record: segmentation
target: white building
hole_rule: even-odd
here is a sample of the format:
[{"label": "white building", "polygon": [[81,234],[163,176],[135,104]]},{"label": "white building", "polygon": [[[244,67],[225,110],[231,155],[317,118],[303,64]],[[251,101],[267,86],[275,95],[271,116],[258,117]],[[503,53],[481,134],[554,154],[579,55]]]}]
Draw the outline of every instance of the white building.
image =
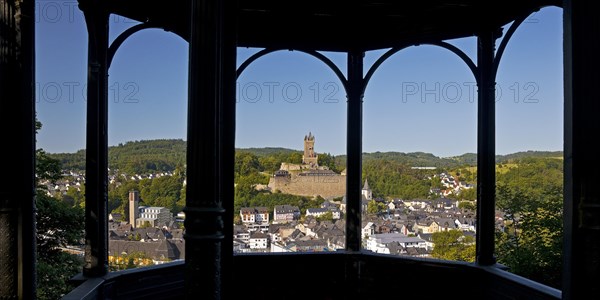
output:
[{"label": "white building", "polygon": [[139,212],[138,216],[139,216],[136,220],[136,226],[138,228],[147,224],[150,224],[151,227],[160,227],[164,226],[173,220],[173,216],[169,209],[164,207],[151,207],[139,206]]},{"label": "white building", "polygon": [[268,236],[260,231],[256,231],[250,235],[249,242],[250,249],[263,250],[267,249],[268,245]]},{"label": "white building", "polygon": [[259,223],[269,223],[269,213],[267,207],[245,207],[240,209],[240,213],[241,219],[244,224]]},{"label": "white building", "polygon": [[329,210],[325,208],[307,208],[306,211],[306,215],[309,216],[320,217],[324,215],[325,213],[329,212]]},{"label": "white building", "polygon": [[374,234],[368,237],[366,244],[366,249],[376,253],[390,254],[389,244],[393,243],[397,243],[400,247],[407,248],[412,247],[427,249],[426,241],[420,238],[416,237],[409,237],[403,234],[397,233],[386,233],[384,234]]},{"label": "white building", "polygon": [[362,229],[362,237],[365,238],[369,237],[375,234],[375,224],[372,222],[368,222]]}]

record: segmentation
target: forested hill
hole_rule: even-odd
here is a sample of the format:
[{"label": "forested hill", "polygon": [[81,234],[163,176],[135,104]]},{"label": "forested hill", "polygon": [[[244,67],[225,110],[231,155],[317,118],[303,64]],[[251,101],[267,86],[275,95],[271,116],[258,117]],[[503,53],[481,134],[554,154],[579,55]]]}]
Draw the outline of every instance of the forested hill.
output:
[{"label": "forested hill", "polygon": [[263,148],[240,148],[235,150],[239,151],[248,152],[259,157],[264,157],[274,155],[286,154],[287,155],[294,153],[297,153],[302,154],[302,151],[279,147],[265,147]]},{"label": "forested hill", "polygon": [[[466,154],[456,157],[444,158],[438,157],[430,153],[422,152],[413,152],[409,153],[397,152],[375,152],[373,153],[363,153],[363,162],[366,163],[373,160],[381,160],[394,162],[416,167],[427,167],[448,168],[468,165],[472,165],[476,163],[476,154]],[[475,157],[474,161],[471,157]]]},{"label": "forested hill", "polygon": [[526,158],[563,158],[563,151],[521,151],[523,152],[518,152],[510,154],[504,155],[500,155],[496,157],[496,161],[500,163],[507,163],[516,160],[520,160]]},{"label": "forested hill", "polygon": [[[175,168],[184,166],[186,157],[186,141],[179,139],[159,139],[149,140],[133,141],[109,147],[109,169],[132,174],[141,174],[175,170]],[[375,152],[371,153],[363,153],[363,163],[378,161],[388,161],[410,166],[421,167],[451,168],[476,165],[477,155],[473,153],[468,153],[453,157],[438,157],[430,153],[422,152],[405,153],[401,152]],[[302,151],[279,147],[265,147],[263,148],[245,148],[237,149],[237,152],[249,153],[265,160],[272,158],[294,157],[294,160],[301,159]],[[85,150],[80,150],[75,153],[63,153],[49,154],[54,158],[60,160],[64,169],[81,171],[85,169]],[[562,157],[562,151],[526,151],[505,155],[497,155],[496,161],[503,162],[530,157],[542,158],[547,157]],[[335,156],[335,163],[341,171],[345,166],[345,155]]]},{"label": "forested hill", "polygon": [[[124,173],[137,174],[153,173],[159,171],[173,171],[176,167],[185,165],[186,155],[186,141],[179,139],[158,139],[154,140],[148,140],[132,141],[114,146],[109,147],[109,168],[113,170],[117,169]],[[60,153],[48,154],[52,157],[60,161],[64,169],[83,171],[85,168],[85,150],[80,150],[74,153]],[[278,147],[266,147],[264,148],[253,148],[237,149],[237,151],[248,152],[259,157],[263,157],[296,153],[301,155],[301,151]]]},{"label": "forested hill", "polygon": [[[186,142],[180,139],[159,139],[155,140],[149,140],[133,141],[109,147],[109,167],[112,171],[117,169],[121,172],[132,174],[141,174],[175,170],[176,167],[184,167],[186,158]],[[85,150],[80,150],[75,153],[67,153],[49,154],[54,158],[60,160],[64,169],[73,170],[85,170]]]}]

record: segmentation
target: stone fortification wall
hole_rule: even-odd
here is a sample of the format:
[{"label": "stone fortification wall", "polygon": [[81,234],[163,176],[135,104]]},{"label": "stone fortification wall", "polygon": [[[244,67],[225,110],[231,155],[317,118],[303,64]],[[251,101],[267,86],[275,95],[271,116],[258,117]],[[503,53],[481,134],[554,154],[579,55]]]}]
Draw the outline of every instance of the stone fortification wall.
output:
[{"label": "stone fortification wall", "polygon": [[346,189],[346,176],[337,174],[336,175],[312,176],[300,176],[296,174],[289,174],[291,176],[271,177],[268,185],[272,192],[281,191],[282,193],[312,197],[318,195],[326,199],[344,196]]}]

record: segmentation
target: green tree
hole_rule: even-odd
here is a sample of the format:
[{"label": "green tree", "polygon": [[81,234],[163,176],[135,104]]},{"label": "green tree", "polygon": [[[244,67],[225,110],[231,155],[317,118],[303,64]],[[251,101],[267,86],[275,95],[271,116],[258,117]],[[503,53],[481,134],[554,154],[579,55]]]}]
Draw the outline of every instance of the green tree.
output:
[{"label": "green tree", "polygon": [[[54,183],[58,180],[62,178],[61,166],[59,161],[51,157],[42,149],[36,149],[36,178],[38,181],[43,180],[48,180]],[[38,188],[46,189],[45,188],[38,185]]]},{"label": "green tree", "polygon": [[429,195],[432,182],[429,178],[431,175],[428,170],[424,170],[412,169],[410,165],[385,159],[370,159],[363,162],[363,181],[368,177],[369,184],[375,197],[396,197],[404,199],[414,199],[419,198],[424,199]]},{"label": "green tree", "polygon": [[467,209],[475,211],[476,209],[476,204],[472,201],[460,201],[458,207],[458,208],[463,209]]},{"label": "green tree", "polygon": [[498,208],[504,211],[504,226],[496,232],[496,252],[499,262],[508,266],[510,271],[528,278],[560,289],[561,283],[562,254],[563,182],[563,163],[561,159],[540,157],[525,157],[510,161],[516,167],[511,167],[508,171],[497,175],[497,182],[496,199]]},{"label": "green tree", "polygon": [[235,161],[234,168],[235,174],[238,174],[239,176],[243,176],[251,174],[251,173],[260,171],[260,164],[257,156],[251,153],[247,152],[237,151],[235,154]]},{"label": "green tree", "polygon": [[85,185],[81,184],[78,189],[78,187],[73,186],[69,187],[66,193],[67,196],[71,199],[72,199],[72,205],[74,206],[78,206],[84,208],[85,206]]},{"label": "green tree", "polygon": [[[51,157],[41,149],[37,149],[36,154],[36,206],[37,210],[36,214],[37,272],[37,292],[38,299],[58,299],[75,287],[68,280],[80,271],[84,261],[76,255],[61,251],[61,247],[71,245],[80,245],[83,237],[84,219],[83,209],[77,205],[73,206],[61,200],[48,196],[45,187],[39,183],[45,180],[54,183],[61,178],[61,167],[59,161]],[[36,120],[36,132],[40,130],[42,126],[40,122]]]},{"label": "green tree", "polygon": [[134,258],[133,257],[129,257],[127,260],[128,262],[125,268],[128,269],[132,269],[137,267],[134,262]]},{"label": "green tree", "polygon": [[367,207],[367,213],[370,214],[378,214],[383,212],[386,211],[387,208],[385,204],[372,200],[368,202]]},{"label": "green tree", "polygon": [[79,273],[83,264],[82,258],[75,255],[64,252],[58,252],[53,255],[52,260],[44,259],[38,259],[37,268],[37,272],[38,276],[37,281],[37,299],[60,299],[74,288],[75,288],[69,281],[73,275]]},{"label": "green tree", "polygon": [[318,165],[321,166],[325,166],[329,168],[331,170],[337,173],[341,171],[337,165],[336,162],[335,156],[332,155],[328,153],[323,153],[318,155]]},{"label": "green tree", "polygon": [[172,176],[164,176],[152,179],[144,179],[140,181],[139,185],[141,189],[140,195],[145,205],[152,206],[165,207],[170,209],[174,213],[181,211],[182,207],[178,206],[177,203],[180,199],[183,186],[183,178],[179,176],[174,175]]},{"label": "green tree", "polygon": [[333,221],[333,214],[330,210],[322,215],[316,218],[317,221]]},{"label": "green tree", "polygon": [[447,231],[436,232],[432,234],[432,240],[434,244],[434,248],[431,254],[434,258],[459,261],[474,262],[476,250],[475,247],[475,239],[471,236],[465,236],[460,230],[451,230]]},{"label": "green tree", "polygon": [[288,157],[287,162],[295,164],[299,164],[302,163],[302,154],[299,152],[294,152],[289,154],[289,159]]},{"label": "green tree", "polygon": [[472,188],[468,189],[462,189],[460,194],[458,198],[462,199],[463,200],[472,201],[477,199],[477,193],[476,188]]},{"label": "green tree", "polygon": [[151,257],[144,252],[136,251],[137,252],[127,253],[123,252],[120,256],[115,257],[109,261],[109,271],[116,271],[120,270],[131,269],[146,265],[151,264]]},{"label": "green tree", "polygon": [[525,192],[502,186],[497,191],[499,203],[505,211],[506,222],[504,231],[497,231],[496,240],[498,261],[508,266],[512,272],[560,289],[561,278],[562,250],[562,189],[549,190],[533,199]]}]

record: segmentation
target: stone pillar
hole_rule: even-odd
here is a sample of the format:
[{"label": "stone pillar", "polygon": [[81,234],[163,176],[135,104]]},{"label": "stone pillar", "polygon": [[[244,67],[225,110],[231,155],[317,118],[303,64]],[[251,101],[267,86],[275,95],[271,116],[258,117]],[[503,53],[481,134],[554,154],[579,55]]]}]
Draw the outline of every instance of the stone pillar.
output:
[{"label": "stone pillar", "polygon": [[185,224],[186,256],[185,280],[186,298],[191,299],[226,299],[227,292],[225,288],[231,275],[231,268],[233,253],[233,211],[233,167],[234,159],[236,54],[232,11],[233,3],[214,0],[192,1],[189,71],[188,127],[186,205],[184,209],[186,216]]},{"label": "stone pillar", "polygon": [[88,32],[88,67],[87,90],[86,159],[85,224],[85,260],[83,272],[84,276],[90,277],[103,276],[108,272],[108,241],[107,228],[108,142],[107,134],[108,122],[108,67],[107,63],[108,43],[108,19],[109,15],[105,7],[105,1],[97,0],[80,0],[80,7],[84,14]]},{"label": "stone pillar", "polygon": [[361,235],[360,230],[361,226],[362,168],[361,162],[362,158],[362,142],[363,92],[364,88],[363,69],[363,64],[364,52],[357,51],[348,53],[348,87],[347,96],[348,100],[347,123],[347,152],[346,199],[347,203],[346,238],[346,247],[348,251],[359,251],[361,247]]},{"label": "stone pillar", "polygon": [[495,240],[495,120],[495,79],[493,70],[496,35],[494,30],[482,32],[478,36],[477,60],[478,108],[477,159],[477,215],[476,262],[481,265],[493,265],[496,261],[494,256]]},{"label": "stone pillar", "polygon": [[600,157],[597,149],[593,145],[600,131],[600,95],[598,91],[598,82],[600,82],[600,25],[594,1],[573,1],[565,0],[564,5],[564,91],[565,95],[564,112],[564,239],[565,246],[563,253],[563,299],[600,299],[600,228],[600,190],[598,184],[600,165]]},{"label": "stone pillar", "polygon": [[35,235],[35,133],[34,82],[35,78],[34,65],[34,0],[0,0],[0,130],[3,142],[3,170],[0,174],[0,181],[3,187],[0,193],[0,299],[34,299],[36,286],[35,249],[36,242]]}]

